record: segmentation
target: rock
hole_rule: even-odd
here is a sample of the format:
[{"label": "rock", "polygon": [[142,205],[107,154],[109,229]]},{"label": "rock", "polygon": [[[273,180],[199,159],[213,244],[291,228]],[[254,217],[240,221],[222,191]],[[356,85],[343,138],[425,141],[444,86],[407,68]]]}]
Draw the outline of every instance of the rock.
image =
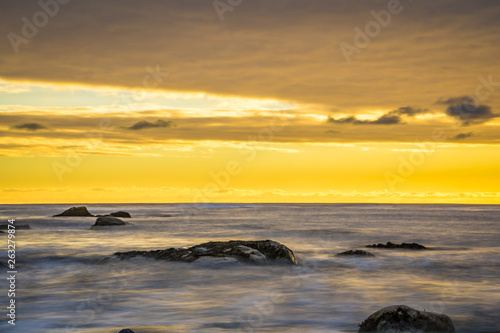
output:
[{"label": "rock", "polygon": [[132,330],[127,328],[128,329],[123,329],[118,332],[119,333],[136,333]]},{"label": "rock", "polygon": [[123,211],[119,211],[117,212],[108,214],[111,216],[116,217],[127,218],[131,218],[131,215],[127,212]]},{"label": "rock", "polygon": [[54,217],[63,216],[88,216],[92,217],[95,215],[93,215],[88,211],[86,207],[82,206],[83,207],[73,207],[67,210],[60,214],[54,215]]},{"label": "rock", "polygon": [[404,305],[392,305],[384,308],[376,312],[371,315],[361,323],[358,332],[361,333],[373,333],[423,333],[427,332],[438,333],[452,333],[456,331],[451,320],[447,315],[423,311],[419,311]]},{"label": "rock", "polygon": [[[27,230],[31,229],[30,225],[28,224],[24,224],[18,225],[14,224],[15,230]],[[8,230],[9,228],[7,224],[0,224],[0,230]],[[11,229],[13,229],[12,226]]]},{"label": "rock", "polygon": [[351,250],[347,251],[337,254],[339,256],[362,256],[375,257],[372,253],[362,250]]},{"label": "rock", "polygon": [[201,257],[211,256],[212,257],[231,257],[242,261],[259,264],[264,264],[274,262],[292,264],[298,264],[292,250],[280,243],[271,240],[257,241],[248,241],[233,240],[229,241],[209,242],[187,248],[169,248],[164,250],[119,252],[113,254],[121,259],[129,259],[138,256],[148,257],[162,260],[192,262]]},{"label": "rock", "polygon": [[120,219],[119,219],[115,217],[108,216],[106,217],[101,217],[97,218],[95,224],[91,226],[91,229],[98,227],[109,226],[115,226],[126,225],[126,223]]},{"label": "rock", "polygon": [[378,248],[397,249],[409,249],[416,250],[427,249],[426,247],[417,243],[410,243],[394,244],[390,242],[385,243],[387,244],[380,244],[382,243],[377,244],[367,245],[364,247],[373,248]]}]

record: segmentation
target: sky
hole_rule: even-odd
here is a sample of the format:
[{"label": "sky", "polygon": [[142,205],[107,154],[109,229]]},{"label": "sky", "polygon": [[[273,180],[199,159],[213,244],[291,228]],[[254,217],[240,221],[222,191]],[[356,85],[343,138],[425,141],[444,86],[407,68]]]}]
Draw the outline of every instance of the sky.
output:
[{"label": "sky", "polygon": [[64,0],[14,1],[0,0],[0,203],[74,203],[167,202],[204,203],[210,202],[441,203],[500,204],[500,65],[500,2],[491,0],[468,1],[392,0],[387,1],[295,0],[167,0],[163,1],[99,0]]}]

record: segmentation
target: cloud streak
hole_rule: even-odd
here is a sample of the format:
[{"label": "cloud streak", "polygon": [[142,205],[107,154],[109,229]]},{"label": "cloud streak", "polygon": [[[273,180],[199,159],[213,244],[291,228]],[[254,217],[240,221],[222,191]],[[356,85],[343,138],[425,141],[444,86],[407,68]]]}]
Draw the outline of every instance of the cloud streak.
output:
[{"label": "cloud streak", "polygon": [[127,129],[132,130],[141,130],[155,128],[168,128],[175,127],[175,122],[171,121],[166,121],[159,119],[157,121],[153,123],[148,121],[140,121],[127,128]]},{"label": "cloud streak", "polygon": [[11,128],[14,129],[24,130],[31,131],[35,131],[44,129],[48,129],[45,126],[38,123],[23,123],[25,124],[20,124],[12,126]]},{"label": "cloud streak", "polygon": [[332,117],[328,118],[327,122],[337,124],[344,124],[367,125],[392,125],[403,124],[401,116],[413,117],[420,114],[424,114],[429,112],[429,109],[424,109],[413,107],[407,106],[405,107],[401,107],[395,110],[393,110],[385,114],[374,120],[361,120],[354,116],[350,116],[336,119]]},{"label": "cloud streak", "polygon": [[471,132],[467,132],[469,133],[460,133],[453,137],[454,140],[463,140],[468,138],[474,135],[473,134],[472,132]]}]

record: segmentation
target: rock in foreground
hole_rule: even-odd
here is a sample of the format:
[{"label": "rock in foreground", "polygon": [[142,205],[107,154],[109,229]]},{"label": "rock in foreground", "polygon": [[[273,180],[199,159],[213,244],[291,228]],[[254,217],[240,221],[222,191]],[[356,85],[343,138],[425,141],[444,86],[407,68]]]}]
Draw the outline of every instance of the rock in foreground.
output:
[{"label": "rock in foreground", "polygon": [[93,215],[89,212],[85,206],[81,206],[83,207],[73,207],[67,210],[60,214],[54,215],[54,217],[63,216],[86,216],[91,217],[95,216]]},{"label": "rock in foreground", "polygon": [[132,330],[127,328],[128,329],[123,329],[118,332],[119,333],[136,333]]},{"label": "rock in foreground", "polygon": [[367,245],[364,247],[371,248],[377,248],[398,249],[409,249],[416,250],[427,249],[426,247],[420,244],[416,243],[408,243],[396,244],[389,242],[385,244],[380,243],[378,244]]},{"label": "rock in foreground", "polygon": [[419,311],[404,305],[392,305],[384,308],[372,314],[364,321],[360,325],[358,333],[402,333],[406,332],[411,333],[452,333],[456,331],[450,318],[446,315],[429,312],[425,312]]},{"label": "rock in foreground", "polygon": [[126,225],[126,223],[120,219],[119,219],[115,217],[108,216],[106,217],[101,217],[97,218],[95,224],[90,228],[93,229],[97,227],[110,226],[117,226]]},{"label": "rock in foreground", "polygon": [[348,251],[342,252],[336,255],[341,256],[361,256],[374,257],[376,256],[371,253],[366,251],[360,250],[350,250]]},{"label": "rock in foreground", "polygon": [[163,250],[149,251],[141,251],[119,252],[114,254],[121,259],[129,259],[137,256],[141,256],[170,261],[177,261],[192,262],[202,257],[208,256],[215,257],[232,257],[242,261],[259,264],[276,263],[298,264],[292,250],[284,245],[271,240],[257,241],[250,241],[230,240],[232,241],[209,242],[187,248],[171,248]]}]

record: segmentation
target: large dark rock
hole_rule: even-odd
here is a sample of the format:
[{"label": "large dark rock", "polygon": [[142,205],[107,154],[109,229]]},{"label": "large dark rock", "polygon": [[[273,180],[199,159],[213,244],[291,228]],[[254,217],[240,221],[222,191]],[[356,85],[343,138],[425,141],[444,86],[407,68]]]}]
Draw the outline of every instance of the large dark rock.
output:
[{"label": "large dark rock", "polygon": [[95,224],[91,226],[91,229],[93,229],[97,227],[110,226],[117,226],[126,225],[126,223],[120,219],[119,219],[115,217],[108,216],[106,217],[101,217],[97,218]]},{"label": "large dark rock", "polygon": [[63,216],[86,216],[90,217],[95,216],[88,211],[86,207],[82,206],[83,207],[73,207],[67,210],[60,214],[54,215],[54,217]]},{"label": "large dark rock", "polygon": [[404,305],[392,305],[384,308],[372,314],[360,324],[358,333],[447,333],[452,333],[456,331],[451,320],[447,315],[423,311],[419,311]]},{"label": "large dark rock", "polygon": [[118,332],[119,333],[136,333],[132,330],[127,328],[128,329],[123,329]]},{"label": "large dark rock", "polygon": [[378,244],[367,245],[364,247],[371,248],[377,248],[396,249],[407,249],[418,250],[427,249],[426,247],[417,243],[408,243],[396,244],[389,242],[385,244],[380,243]]},{"label": "large dark rock", "polygon": [[131,216],[128,212],[122,211],[117,211],[119,212],[110,213],[109,215],[111,216],[123,218],[131,218]]},{"label": "large dark rock", "polygon": [[[15,230],[27,230],[31,229],[30,225],[28,224],[24,224],[18,225],[14,224]],[[9,225],[7,224],[0,224],[0,230],[8,230],[9,228]],[[13,229],[12,226],[10,229]],[[12,225],[11,223],[10,225]]]},{"label": "large dark rock", "polygon": [[351,250],[343,252],[342,252],[336,255],[341,256],[360,256],[373,257],[375,256],[371,253],[363,250]]},{"label": "large dark rock", "polygon": [[242,261],[260,264],[265,264],[273,262],[292,264],[298,263],[292,251],[284,245],[271,240],[257,241],[247,241],[233,240],[229,241],[209,242],[187,248],[169,248],[164,250],[119,252],[113,254],[121,259],[129,259],[138,256],[148,257],[162,260],[191,262],[205,256],[216,257],[232,257]]}]

